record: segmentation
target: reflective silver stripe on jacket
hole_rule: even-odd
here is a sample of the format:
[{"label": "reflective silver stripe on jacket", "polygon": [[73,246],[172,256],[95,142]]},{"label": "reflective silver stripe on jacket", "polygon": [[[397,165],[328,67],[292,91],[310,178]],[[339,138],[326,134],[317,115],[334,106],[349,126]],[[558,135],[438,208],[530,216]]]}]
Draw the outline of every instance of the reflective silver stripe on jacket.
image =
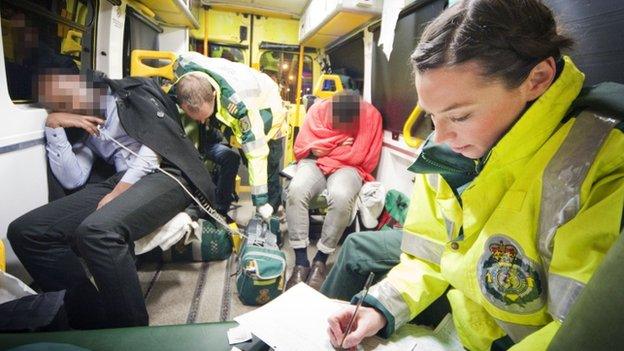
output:
[{"label": "reflective silver stripe on jacket", "polygon": [[251,194],[254,195],[259,195],[263,194],[268,193],[268,186],[267,184],[263,184],[265,185],[253,186],[251,188]]},{"label": "reflective silver stripe on jacket", "polygon": [[[435,173],[428,173],[430,174],[426,174],[426,177],[427,181],[432,188],[437,191],[439,184],[440,175]],[[451,241],[452,240],[455,226],[455,222],[449,219],[443,214],[446,228],[448,237],[448,240]]]},{"label": "reflective silver stripe on jacket", "polygon": [[394,318],[394,330],[398,330],[402,326],[410,321],[410,313],[409,307],[401,296],[400,292],[391,285],[387,280],[383,280],[370,288],[368,294],[376,299],[385,307]]},{"label": "reflective silver stripe on jacket", "polygon": [[548,300],[549,312],[553,318],[561,322],[563,322],[570,309],[586,285],[573,279],[550,273],[548,277],[548,285],[549,293]]},{"label": "reflective silver stripe on jacket", "polygon": [[439,183],[439,174],[434,173],[430,173],[425,175],[428,182],[433,189],[437,190]]},{"label": "reflective silver stripe on jacket", "polygon": [[523,325],[514,323],[506,322],[495,318],[495,320],[498,326],[505,331],[508,336],[516,343],[520,342],[523,339],[527,336],[540,329],[543,326],[535,326]]},{"label": "reflective silver stripe on jacket", "polygon": [[444,219],[447,232],[448,239],[450,242],[453,238],[454,229],[455,225],[455,222],[449,219],[443,214]]},{"label": "reflective silver stripe on jacket", "polygon": [[[598,115],[590,111],[583,111],[576,119],[574,124],[558,150],[548,164],[543,175],[542,201],[540,207],[538,250],[543,263],[544,271],[548,272],[552,256],[556,229],[571,219],[578,213],[580,206],[580,193],[583,182],[596,156],[612,129],[619,120]],[[569,282],[561,283],[559,278],[551,279],[549,275],[548,297],[549,305],[549,311],[553,317],[562,321],[581,290],[583,286],[574,286],[571,293],[568,289],[574,285]],[[550,286],[551,281],[556,285]]]},{"label": "reflective silver stripe on jacket", "polygon": [[597,115],[590,111],[583,111],[577,118],[568,135],[545,169],[543,177],[542,202],[540,211],[539,232],[539,252],[545,264],[546,272],[552,258],[553,240],[557,228],[571,219],[577,214],[580,204],[580,189],[588,171],[594,160],[596,155],[613,127],[617,124],[618,120]]},{"label": "reflective silver stripe on jacket", "polygon": [[415,257],[426,260],[439,265],[441,260],[441,257],[445,247],[442,245],[426,239],[420,236],[411,234],[405,231],[404,230],[402,238],[401,250],[406,253]]},{"label": "reflective silver stripe on jacket", "polygon": [[242,144],[242,149],[244,153],[248,153],[255,150],[262,148],[262,147],[267,145],[266,141],[262,138],[257,140],[245,143]]}]

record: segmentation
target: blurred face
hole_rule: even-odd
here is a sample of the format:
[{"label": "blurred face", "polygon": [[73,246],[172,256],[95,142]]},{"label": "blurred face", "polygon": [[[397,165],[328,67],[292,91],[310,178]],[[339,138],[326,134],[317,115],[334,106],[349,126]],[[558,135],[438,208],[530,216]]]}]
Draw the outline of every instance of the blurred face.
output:
[{"label": "blurred face", "polygon": [[454,151],[472,159],[477,159],[485,155],[493,146],[508,130],[519,116],[527,103],[533,98],[533,94],[528,94],[524,83],[517,88],[510,89],[501,81],[485,78],[479,74],[479,65],[473,61],[452,67],[444,67],[417,73],[415,78],[419,104],[431,117],[435,127],[435,143],[447,143]]},{"label": "blurred face", "polygon": [[337,95],[332,98],[332,128],[345,134],[354,136],[358,133],[360,109],[361,102],[358,95]]},{"label": "blurred face", "polygon": [[192,108],[188,103],[181,103],[180,107],[190,118],[196,121],[201,123],[205,123],[214,112],[215,106],[214,98],[212,102],[205,102],[197,108]]},{"label": "blurred face", "polygon": [[91,86],[86,80],[84,76],[73,74],[48,74],[40,77],[38,88],[39,90],[38,94],[39,96],[38,101],[48,108],[54,111],[69,112],[91,115],[99,114],[99,110],[105,105],[105,91]]}]

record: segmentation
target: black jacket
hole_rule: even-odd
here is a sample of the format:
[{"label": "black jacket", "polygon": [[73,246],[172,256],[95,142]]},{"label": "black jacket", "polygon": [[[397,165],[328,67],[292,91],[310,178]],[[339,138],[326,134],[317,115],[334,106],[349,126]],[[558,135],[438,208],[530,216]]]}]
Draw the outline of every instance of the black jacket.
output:
[{"label": "black jacket", "polygon": [[207,198],[210,203],[214,204],[215,187],[198,151],[186,135],[181,123],[177,106],[162,90],[155,80],[150,78],[134,77],[129,77],[122,79],[110,79],[101,77],[108,85],[116,98],[119,118],[124,129],[130,136],[151,149],[169,163],[179,169],[194,188],[196,195],[201,195],[200,199],[203,203]]}]

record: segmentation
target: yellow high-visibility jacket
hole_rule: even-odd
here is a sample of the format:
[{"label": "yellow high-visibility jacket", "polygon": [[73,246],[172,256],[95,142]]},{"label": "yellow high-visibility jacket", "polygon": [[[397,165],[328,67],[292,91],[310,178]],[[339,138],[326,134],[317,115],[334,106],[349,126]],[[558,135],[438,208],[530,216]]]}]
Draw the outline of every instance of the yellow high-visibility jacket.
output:
[{"label": "yellow high-visibility jacket", "polygon": [[[489,350],[493,341],[506,335],[516,343],[511,350],[545,350],[569,310],[619,234],[624,204],[624,138],[621,121],[612,117],[624,116],[622,87],[615,84],[581,92],[584,76],[566,56],[561,74],[548,90],[528,108],[516,123],[481,161],[475,161],[442,152],[439,146],[429,144],[412,167],[418,174],[404,229],[400,264],[393,268],[385,279],[372,288],[364,302],[380,310],[389,321],[383,333],[388,334],[415,317],[446,291],[452,310],[453,320],[463,345],[469,350]],[[601,111],[587,110],[588,106],[598,107]],[[468,182],[457,181],[463,177],[473,179]]]},{"label": "yellow high-visibility jacket", "polygon": [[283,138],[287,130],[286,114],[277,84],[268,76],[243,64],[234,62],[219,58],[210,58],[195,52],[189,52],[180,55],[174,64],[174,71],[177,78],[193,71],[200,71],[207,74],[212,85],[216,92],[216,118],[230,129],[240,145],[248,160],[249,180],[251,187],[252,201],[255,206],[263,205],[268,202],[267,169],[267,158],[269,153],[268,140]]}]

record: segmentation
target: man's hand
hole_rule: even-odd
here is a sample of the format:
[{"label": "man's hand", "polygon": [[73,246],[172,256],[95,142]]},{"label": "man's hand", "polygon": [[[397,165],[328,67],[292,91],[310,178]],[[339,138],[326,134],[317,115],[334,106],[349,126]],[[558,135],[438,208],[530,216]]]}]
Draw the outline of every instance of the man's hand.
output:
[{"label": "man's hand", "polygon": [[375,335],[379,330],[385,326],[387,322],[384,316],[374,308],[361,306],[353,322],[352,328],[349,334],[344,339],[344,343],[341,345],[345,333],[350,320],[355,310],[355,306],[353,305],[340,311],[335,313],[328,318],[329,328],[327,329],[331,344],[335,347],[342,347],[345,349],[355,348],[364,338]]},{"label": "man's hand", "polygon": [[326,156],[329,152],[329,150],[314,148],[312,148],[311,151],[313,155],[317,157],[321,157]]},{"label": "man's hand", "polygon": [[269,204],[268,203],[257,207],[257,211],[259,215],[263,218],[264,221],[268,223],[269,220],[273,213],[273,207]]},{"label": "man's hand", "polygon": [[[327,155],[328,155],[331,150],[329,149],[311,148],[311,151],[314,156],[319,157],[323,157]],[[349,146],[353,145],[354,141],[354,137],[349,137],[339,144],[336,146]]]},{"label": "man's hand", "polygon": [[49,114],[46,120],[46,126],[52,128],[58,128],[60,127],[65,128],[72,127],[81,128],[88,132],[91,135],[95,136],[99,134],[97,127],[105,122],[103,119],[93,116],[80,115],[71,113],[59,112],[55,112]]},{"label": "man's hand", "polygon": [[101,199],[97,206],[97,209],[99,209],[114,199],[122,193],[132,186],[132,184],[124,182],[119,182],[112,191],[105,196]]},{"label": "man's hand", "polygon": [[354,141],[354,139],[353,137],[349,137],[341,143],[340,146],[349,146],[353,145]]}]

